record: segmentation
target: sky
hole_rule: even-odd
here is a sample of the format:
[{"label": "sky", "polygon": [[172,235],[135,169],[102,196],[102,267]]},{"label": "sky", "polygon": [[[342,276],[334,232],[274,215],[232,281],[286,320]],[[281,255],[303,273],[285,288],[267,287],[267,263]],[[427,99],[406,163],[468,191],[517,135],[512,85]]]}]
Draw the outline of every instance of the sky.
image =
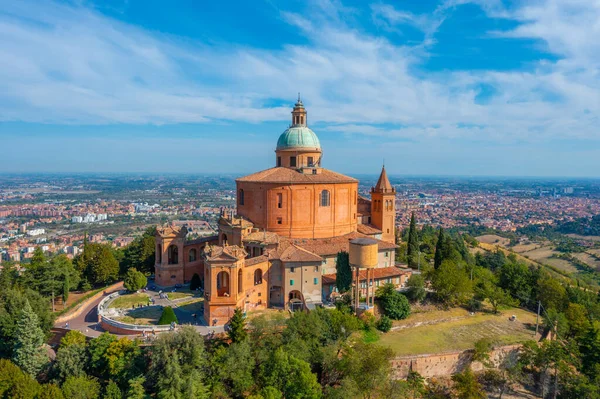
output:
[{"label": "sky", "polygon": [[112,0],[92,1],[0,0],[0,172],[57,172],[248,173],[274,166],[276,138],[291,124],[290,112],[299,92],[308,112],[308,124],[322,142],[324,167],[348,174],[377,174],[384,162],[390,175],[539,176],[600,177],[600,0],[404,0],[400,1],[336,0],[265,0],[243,1],[183,0]]}]

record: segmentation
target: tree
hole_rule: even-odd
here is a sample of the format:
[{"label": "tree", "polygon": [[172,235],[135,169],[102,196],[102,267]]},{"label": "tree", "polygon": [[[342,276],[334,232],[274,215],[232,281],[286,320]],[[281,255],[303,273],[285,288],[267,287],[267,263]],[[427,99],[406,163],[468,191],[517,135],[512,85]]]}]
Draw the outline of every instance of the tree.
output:
[{"label": "tree", "polygon": [[568,322],[569,330],[569,335],[576,338],[580,337],[585,334],[589,327],[590,323],[587,317],[585,307],[579,304],[570,302],[565,312],[565,316]]},{"label": "tree", "polygon": [[126,399],[145,399],[147,396],[144,387],[145,379],[142,375],[133,379],[129,380],[129,388],[127,392]]},{"label": "tree", "polygon": [[60,347],[57,353],[55,362],[53,367],[59,379],[63,381],[70,377],[82,377],[86,375],[85,370],[87,363],[87,355],[85,346],[78,344],[65,346]]},{"label": "tree", "polygon": [[443,228],[441,227],[440,227],[437,241],[435,249],[434,260],[434,269],[438,270],[442,263],[443,259],[443,245],[445,237]]},{"label": "tree", "polygon": [[53,316],[48,305],[48,300],[38,293],[28,289],[13,288],[9,288],[4,290],[0,290],[0,355],[8,358],[12,357],[17,335],[17,326],[27,301],[38,318],[39,325],[45,335],[53,325]]},{"label": "tree", "polygon": [[485,399],[486,395],[482,388],[480,383],[478,382],[470,368],[468,368],[461,373],[452,376],[452,380],[454,383],[453,387],[457,394],[457,398],[462,399]]},{"label": "tree", "polygon": [[493,313],[497,314],[499,306],[514,306],[518,305],[518,301],[514,299],[506,292],[492,281],[488,280],[484,280],[479,282],[476,288],[476,292],[479,299],[487,299],[490,304],[492,305]]},{"label": "tree", "polygon": [[144,233],[143,235],[135,239],[131,244],[127,246],[124,252],[123,257],[120,263],[122,275],[123,274],[132,267],[139,271],[145,273],[153,273],[155,262],[155,237],[156,231],[155,227],[149,227]]},{"label": "tree", "polygon": [[406,318],[410,313],[410,305],[406,297],[397,291],[394,285],[389,283],[378,288],[376,292],[376,297],[380,303],[385,315],[394,320],[400,320]]},{"label": "tree", "polygon": [[21,368],[32,377],[36,377],[39,372],[48,361],[44,346],[45,340],[44,333],[40,327],[37,314],[34,313],[28,301],[26,301],[19,321],[15,333],[15,341],[13,353],[13,360],[15,364]]},{"label": "tree", "polygon": [[98,337],[91,340],[88,345],[89,361],[89,368],[95,375],[109,377],[108,362],[106,354],[109,347],[113,342],[117,341],[116,337],[107,332],[104,332]]},{"label": "tree", "polygon": [[288,354],[280,347],[274,353],[267,366],[265,373],[265,382],[267,386],[271,386],[277,389],[283,393],[283,397],[293,399],[313,399],[321,398],[321,387],[318,382],[315,374],[312,373],[309,363]]},{"label": "tree", "polygon": [[418,274],[413,274],[408,280],[406,284],[407,288],[406,295],[411,301],[415,302],[419,302],[426,298],[426,294],[425,285],[425,281],[422,275]]},{"label": "tree", "polygon": [[124,287],[129,291],[137,291],[143,288],[147,285],[147,278],[143,273],[138,271],[134,268],[130,268],[127,273],[124,279]]},{"label": "tree", "polygon": [[75,330],[69,330],[62,338],[60,342],[60,346],[61,348],[70,346],[75,345],[79,345],[85,347],[87,342],[86,336],[79,331]]},{"label": "tree", "polygon": [[196,290],[200,288],[202,288],[202,281],[198,273],[194,273],[191,280],[190,285],[190,290]]},{"label": "tree", "polygon": [[62,389],[65,397],[69,399],[95,399],[99,398],[100,392],[100,384],[96,379],[88,376],[81,376],[77,377],[70,377],[63,383]]},{"label": "tree", "polygon": [[87,243],[84,247],[84,251],[76,260],[77,267],[85,278],[93,284],[105,284],[117,280],[119,273],[119,264],[110,246],[106,244],[92,243]]},{"label": "tree", "polygon": [[173,310],[172,307],[168,306],[164,308],[160,318],[158,322],[158,325],[168,325],[172,323],[178,323],[178,319]]},{"label": "tree", "polygon": [[122,393],[119,387],[115,382],[111,380],[106,386],[105,391],[103,397],[103,399],[122,399],[123,397]]},{"label": "tree", "polygon": [[65,398],[61,389],[57,385],[53,384],[46,384],[41,387],[41,391],[38,395],[36,399],[65,399]]},{"label": "tree", "polygon": [[385,315],[384,315],[377,321],[376,326],[376,328],[381,331],[385,333],[390,331],[393,323],[389,317]]},{"label": "tree", "polygon": [[464,303],[468,300],[472,293],[472,284],[464,268],[458,265],[454,262],[450,260],[444,260],[439,268],[434,271],[431,281],[432,287],[438,300],[446,305],[454,305]]},{"label": "tree", "polygon": [[200,372],[207,365],[203,339],[191,326],[185,326],[176,333],[161,334],[156,341],[151,353],[150,362],[151,366],[149,373],[155,391],[158,397],[165,398],[185,398],[191,390],[199,394],[204,391],[199,384],[204,383]]},{"label": "tree", "polygon": [[34,399],[40,391],[40,387],[37,381],[12,362],[6,359],[0,359],[0,398],[11,398]]},{"label": "tree", "polygon": [[355,386],[359,394],[352,397],[361,397],[365,398],[378,397],[378,393],[387,386],[390,376],[393,353],[391,349],[372,344],[366,344],[358,342],[351,347],[346,347],[338,366],[343,375],[347,385],[350,381]]},{"label": "tree", "polygon": [[348,252],[342,251],[338,252],[336,260],[336,287],[341,294],[350,290],[352,283],[352,273],[351,268],[349,262],[349,256]]},{"label": "tree", "polygon": [[562,284],[556,279],[548,275],[541,278],[538,282],[538,298],[546,310],[554,309],[558,311],[564,310],[567,301],[566,290]]},{"label": "tree", "polygon": [[244,341],[247,337],[247,333],[245,329],[245,318],[240,308],[236,308],[233,315],[228,323],[228,329],[227,333],[232,342],[235,343]]},{"label": "tree", "polygon": [[532,294],[532,274],[529,268],[525,263],[517,262],[506,262],[499,268],[499,286],[509,292],[511,296],[519,300],[523,305],[533,301]]},{"label": "tree", "polygon": [[110,343],[104,355],[106,361],[107,369],[109,377],[117,382],[121,387],[125,387],[127,383],[130,379],[143,373],[144,369],[144,362],[138,340],[131,341],[127,336]]},{"label": "tree", "polygon": [[414,212],[412,212],[411,217],[409,228],[407,248],[407,258],[409,267],[413,268],[417,267],[419,254],[419,249],[418,230],[417,232],[415,217]]}]

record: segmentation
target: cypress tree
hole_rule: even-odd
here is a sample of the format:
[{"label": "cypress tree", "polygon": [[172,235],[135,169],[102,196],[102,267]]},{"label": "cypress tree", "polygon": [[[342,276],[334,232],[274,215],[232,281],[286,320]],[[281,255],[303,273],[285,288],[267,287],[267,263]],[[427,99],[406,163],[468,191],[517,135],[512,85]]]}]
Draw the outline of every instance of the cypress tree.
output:
[{"label": "cypress tree", "polygon": [[352,273],[349,262],[349,256],[348,252],[342,251],[337,254],[336,263],[336,286],[339,292],[342,293],[346,292],[351,289],[352,279]]},{"label": "cypress tree", "polygon": [[245,322],[243,314],[241,308],[236,308],[233,315],[229,321],[228,335],[232,342],[232,343],[236,343],[244,341],[247,337],[247,333],[245,329]]},{"label": "cypress tree", "polygon": [[13,362],[17,365],[24,371],[31,376],[35,378],[45,364],[47,363],[48,359],[43,346],[45,341],[44,333],[40,327],[38,316],[32,309],[27,299],[20,318],[17,323],[17,327],[15,333],[15,341],[13,353]]},{"label": "cypress tree", "polygon": [[437,241],[436,246],[434,258],[434,268],[437,270],[440,266],[443,260],[443,250],[445,235],[442,227],[440,227]]},{"label": "cypress tree", "polygon": [[418,233],[416,227],[414,211],[411,215],[408,238],[407,255],[408,263],[409,267],[416,267],[418,263],[419,250]]}]

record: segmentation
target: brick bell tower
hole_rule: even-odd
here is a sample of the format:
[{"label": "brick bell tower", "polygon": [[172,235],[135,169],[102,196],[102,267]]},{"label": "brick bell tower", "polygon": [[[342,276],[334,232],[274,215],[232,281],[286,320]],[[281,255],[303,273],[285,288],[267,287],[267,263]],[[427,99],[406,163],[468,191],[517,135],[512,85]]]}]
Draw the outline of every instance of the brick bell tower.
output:
[{"label": "brick bell tower", "polygon": [[371,188],[371,223],[382,231],[382,240],[395,244],[395,203],[396,191],[389,181],[384,165],[376,186]]}]

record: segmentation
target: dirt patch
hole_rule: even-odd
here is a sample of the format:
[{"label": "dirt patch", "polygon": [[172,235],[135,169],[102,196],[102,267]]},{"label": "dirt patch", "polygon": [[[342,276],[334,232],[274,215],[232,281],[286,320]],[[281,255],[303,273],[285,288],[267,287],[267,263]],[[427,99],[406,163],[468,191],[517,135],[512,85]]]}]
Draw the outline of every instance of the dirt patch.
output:
[{"label": "dirt patch", "polygon": [[487,235],[483,235],[476,237],[476,238],[479,242],[489,244],[498,245],[506,247],[509,245],[510,241],[509,239],[498,236],[498,235],[489,234]]}]

